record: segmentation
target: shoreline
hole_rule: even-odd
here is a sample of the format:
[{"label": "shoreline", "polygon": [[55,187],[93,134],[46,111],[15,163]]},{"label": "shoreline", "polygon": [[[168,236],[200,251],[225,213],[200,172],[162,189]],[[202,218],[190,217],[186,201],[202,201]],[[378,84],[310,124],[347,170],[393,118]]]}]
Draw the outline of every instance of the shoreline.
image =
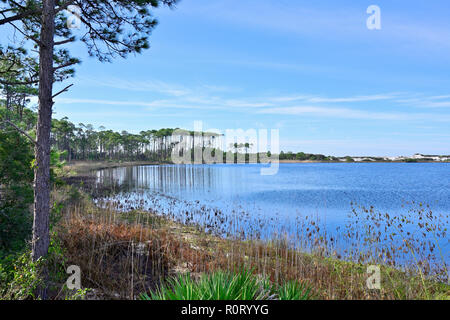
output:
[{"label": "shoreline", "polygon": [[117,161],[88,161],[81,160],[75,161],[68,162],[63,166],[69,170],[73,170],[77,172],[76,176],[87,173],[93,170],[99,170],[115,168],[135,166],[148,165],[161,165],[168,164],[167,162],[161,163],[163,162],[147,161],[123,161],[125,162]]},{"label": "shoreline", "polygon": [[318,161],[308,160],[304,161],[300,160],[280,160],[279,163],[289,164],[290,163],[337,163],[348,164],[369,163],[450,163],[449,161],[397,161],[354,161],[350,162],[344,161]]},{"label": "shoreline", "polygon": [[[125,243],[124,248],[133,245],[134,240],[140,243],[158,243],[163,247],[181,248],[162,252],[161,259],[172,261],[168,267],[168,272],[162,279],[190,273],[196,278],[203,274],[210,274],[217,270],[227,270],[232,271],[234,267],[242,265],[255,269],[255,275],[267,274],[274,278],[275,283],[281,284],[288,280],[300,279],[312,286],[314,294],[313,299],[351,299],[364,297],[370,299],[401,299],[408,296],[407,292],[414,291],[412,298],[448,298],[448,286],[426,280],[423,289],[419,275],[409,274],[386,265],[381,265],[381,274],[385,280],[382,292],[367,292],[366,283],[366,264],[348,261],[339,257],[322,255],[320,251],[310,253],[292,250],[279,239],[264,241],[225,238],[209,234],[197,226],[182,223],[152,211],[131,210],[122,212],[112,208],[99,208],[87,197],[82,210],[76,209],[76,213],[69,216],[78,218],[73,221],[68,219],[65,230],[70,233],[61,234],[65,244],[71,249],[69,259],[71,263],[84,265],[83,269],[93,273],[98,272],[90,267],[79,257],[84,255],[87,261],[95,258],[90,248],[91,242],[83,242],[93,238],[98,248],[109,247],[113,248],[119,243]],[[77,169],[74,177],[84,179],[93,176],[93,171],[108,168],[127,167],[135,165],[159,165],[154,162],[84,162],[72,163],[68,168]],[[90,283],[98,294],[88,295],[87,299],[110,299],[120,291],[119,287],[111,288],[112,296],[97,286]],[[97,274],[95,280],[100,284],[107,287],[110,275],[107,271],[104,275]],[[128,273],[112,273],[120,282]],[[355,287],[348,291],[347,282],[355,283]],[[82,240],[75,239],[72,235],[79,234],[81,229]],[[140,238],[142,234],[148,235],[144,242]],[[430,289],[434,293],[430,296],[425,292]],[[79,252],[79,245],[86,249]],[[323,283],[316,281],[326,279]],[[68,208],[69,213],[75,211]],[[396,281],[386,281],[392,278]]]},{"label": "shoreline", "polygon": [[[138,166],[174,165],[176,164],[169,162],[141,161],[126,161],[122,162],[118,161],[114,161],[110,162],[106,161],[81,161],[73,161],[66,163],[64,167],[78,172],[78,175],[82,173],[87,173],[93,170],[99,170],[116,168]],[[325,161],[303,160],[279,160],[280,164],[351,164],[383,163],[390,164],[406,163],[404,164],[425,163],[450,164],[448,161],[416,161],[412,162],[404,161],[356,161],[352,162],[338,161]],[[243,163],[233,163],[236,164],[245,164]],[[213,163],[216,164],[223,164],[221,163]]]}]

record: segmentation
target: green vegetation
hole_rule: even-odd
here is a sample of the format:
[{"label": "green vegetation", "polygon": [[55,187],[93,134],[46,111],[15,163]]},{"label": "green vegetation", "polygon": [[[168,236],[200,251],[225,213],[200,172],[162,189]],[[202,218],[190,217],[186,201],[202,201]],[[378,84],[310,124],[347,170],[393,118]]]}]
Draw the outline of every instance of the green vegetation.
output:
[{"label": "green vegetation", "polygon": [[33,158],[31,145],[28,140],[15,131],[0,130],[0,258],[8,254],[22,250],[27,242],[30,238],[31,232],[32,219],[30,211],[30,206],[33,201],[33,191],[32,187],[33,175],[32,164]]},{"label": "green vegetation", "polygon": [[277,290],[278,296],[280,300],[306,300],[311,299],[311,289],[312,288],[297,280],[292,280],[286,282],[279,286],[278,286]]},{"label": "green vegetation", "polygon": [[[30,247],[32,216],[33,145],[35,114],[26,108],[19,114],[17,109],[10,110],[0,106],[1,117],[9,119],[17,128],[7,123],[0,124],[0,295],[2,299],[22,299],[37,298],[36,289],[43,283],[39,271],[43,265],[48,269],[49,299],[137,299],[142,292],[148,292],[146,298],[156,299],[194,296],[204,299],[244,296],[250,299],[277,299],[298,300],[315,298],[320,299],[450,299],[449,287],[440,280],[447,275],[446,265],[439,262],[440,249],[433,239],[446,237],[446,230],[440,227],[449,224],[421,205],[412,215],[422,217],[423,225],[419,228],[426,236],[422,238],[407,233],[413,220],[411,216],[390,217],[371,208],[355,208],[344,239],[350,244],[347,256],[341,257],[333,252],[331,236],[323,233],[317,222],[306,219],[301,225],[309,230],[305,240],[312,252],[293,250],[282,238],[266,242],[217,238],[202,232],[201,226],[185,226],[152,213],[133,210],[124,212],[119,208],[102,209],[94,205],[91,198],[92,193],[85,194],[81,189],[88,189],[95,169],[134,163],[91,161],[68,166],[61,159],[69,159],[65,136],[58,132],[53,139],[54,149],[51,154],[51,180],[54,191],[51,202],[51,241],[48,256],[33,262]],[[86,134],[84,129],[69,140],[71,158],[83,157],[82,141],[92,141],[84,149],[86,157],[94,160],[99,136],[103,131]],[[71,264],[79,265],[86,276],[83,289],[73,292],[65,288],[65,267]],[[374,262],[381,264],[382,290],[369,291],[366,286],[367,265]],[[396,267],[404,252],[411,252],[415,258],[406,271]],[[381,245],[391,238],[402,237],[404,245],[398,248]],[[165,154],[162,150],[147,154],[154,160]],[[131,248],[144,243],[145,255]],[[368,252],[361,250],[361,244],[375,249]],[[221,220],[219,224],[225,227],[231,221]],[[70,185],[71,181],[81,181],[78,187]],[[423,256],[432,249],[434,256]],[[235,272],[236,268],[253,272]]]},{"label": "green vegetation", "polygon": [[282,151],[281,151],[279,155],[279,159],[282,160],[287,160],[308,161],[336,161],[340,160],[336,157],[331,156],[327,156],[320,154],[312,154],[301,152],[296,153],[290,152],[290,151],[286,153]]},{"label": "green vegetation", "polygon": [[[34,174],[33,225],[31,247],[32,262],[37,262],[49,254],[50,238],[49,222],[50,218],[51,170],[51,133],[54,98],[68,90],[73,84],[67,86],[58,92],[54,92],[54,84],[74,76],[74,67],[81,60],[71,56],[67,45],[79,41],[85,45],[88,54],[102,62],[108,62],[117,57],[126,58],[129,54],[138,53],[150,47],[148,37],[157,24],[150,11],[162,5],[173,6],[177,0],[144,0],[140,1],[119,1],[113,6],[103,1],[76,1],[82,16],[78,16],[78,20],[87,31],[82,37],[75,37],[66,13],[72,2],[50,1],[0,1],[0,26],[5,34],[13,30],[15,36],[9,38],[6,48],[0,47],[0,88],[6,97],[5,103],[6,113],[0,120],[2,125],[9,125],[28,138],[34,144],[35,156],[33,163]],[[37,95],[39,104],[35,138],[10,120],[9,113],[16,108],[21,120],[27,96]],[[46,278],[46,267],[43,267],[41,277],[45,282],[37,288],[37,296],[46,300],[48,285]],[[68,150],[67,155],[70,160],[70,147],[66,144]],[[29,52],[23,48],[32,48]]]},{"label": "green vegetation", "polygon": [[348,162],[354,162],[354,159],[352,157],[348,156],[345,157],[347,163]]},{"label": "green vegetation", "polygon": [[[318,244],[310,253],[294,250],[281,238],[267,242],[216,237],[203,232],[200,227],[182,225],[162,216],[139,210],[123,212],[117,207],[102,208],[95,206],[89,196],[73,185],[56,186],[52,198],[54,204],[50,254],[45,261],[49,267],[51,282],[48,298],[55,299],[186,299],[190,297],[198,299],[278,299],[283,300],[326,299],[450,299],[450,286],[435,280],[428,274],[420,275],[413,263],[408,271],[394,267],[399,255],[393,251],[385,252],[391,259],[389,264],[381,267],[381,290],[367,290],[367,267],[379,252],[373,251],[373,256],[355,246],[354,261],[347,261],[323,250],[326,239],[314,221],[304,220],[305,225],[312,233],[309,242]],[[39,266],[31,261],[29,250],[25,249],[21,254],[1,260],[1,298],[6,299],[27,299],[35,297],[34,290],[40,282],[37,272]],[[381,224],[380,217],[376,211],[369,209],[365,215],[355,208],[353,222],[349,227],[348,239],[355,239],[355,233],[359,230],[363,238],[370,238],[377,242],[378,229],[365,229],[365,223],[371,221]],[[83,271],[82,289],[78,291],[68,291],[64,285],[67,276],[64,271],[67,265],[77,264]],[[421,214],[428,228],[434,228],[427,217],[429,212],[424,210],[412,214]],[[420,253],[422,242],[411,242],[410,247]],[[443,232],[436,228],[431,230],[438,236]],[[406,216],[397,220],[389,220],[396,225]],[[73,167],[65,167],[64,171],[74,171]],[[422,256],[418,253],[417,258],[421,260]]]},{"label": "green vegetation", "polygon": [[[109,161],[113,162],[126,161],[143,161],[163,163],[170,163],[173,148],[180,142],[171,136],[177,128],[165,128],[157,130],[150,130],[142,131],[138,134],[133,134],[126,131],[118,132],[107,130],[102,126],[97,130],[90,124],[74,124],[67,117],[60,119],[52,119],[51,142],[52,150],[59,152],[61,160],[69,161]],[[213,158],[218,153],[223,155],[222,161],[227,162],[227,156],[236,162],[241,161],[249,162],[252,156],[259,161],[260,154],[249,154],[250,143],[233,144],[234,152],[229,152],[231,156],[222,150],[210,147],[219,134],[205,132],[183,131],[186,136],[202,146],[191,147],[191,159],[194,160],[194,150],[200,149],[202,153],[206,149],[210,149]],[[33,137],[35,136],[35,127],[37,123],[37,114],[26,107],[26,99],[23,105],[17,108],[7,108],[5,102],[0,101],[0,121],[6,119],[13,124],[4,123],[3,128],[18,132],[12,125],[16,126]],[[279,155],[279,160],[318,161],[339,161],[336,157],[305,153],[301,152],[295,154],[291,152],[286,153],[282,151]],[[267,156],[271,156],[270,151]]]},{"label": "green vegetation", "polygon": [[236,272],[223,272],[219,271],[211,274],[201,274],[199,280],[194,280],[190,274],[181,275],[175,278],[168,280],[166,284],[163,284],[149,295],[145,293],[141,295],[141,299],[146,300],[265,300],[269,299],[288,300],[307,300],[311,298],[310,291],[312,290],[299,281],[289,281],[280,286],[272,285],[269,279],[259,278],[248,271],[244,269]]},{"label": "green vegetation", "polygon": [[0,299],[16,300],[33,299],[37,298],[35,295],[35,291],[38,285],[42,284],[42,280],[39,276],[38,271],[43,265],[43,258],[36,262],[31,261],[31,252],[27,251],[20,255],[7,257],[0,260]]},{"label": "green vegetation", "polygon": [[66,261],[64,249],[61,246],[60,239],[56,233],[53,233],[47,257],[40,258],[37,262],[32,261],[31,251],[28,247],[19,252],[14,253],[0,259],[0,300],[18,300],[41,299],[36,293],[38,288],[44,284],[44,280],[41,276],[41,272],[45,269],[48,275],[47,280],[50,285],[47,285],[53,299],[78,299],[83,298],[83,293],[89,290],[88,288],[72,291],[67,289],[65,282],[67,278],[66,269]]},{"label": "green vegetation", "polygon": [[77,126],[69,121],[66,117],[60,120],[53,119],[52,124],[52,143],[55,148],[61,151],[66,151],[65,159],[69,161],[73,160],[110,161],[170,161],[171,150],[176,143],[172,142],[170,138],[172,134],[176,129],[164,128],[165,129],[143,131],[139,134],[132,134],[125,131],[120,132],[115,132],[111,130],[105,130],[103,126],[99,130],[95,130],[93,126],[89,124],[86,125],[81,123]]},{"label": "green vegetation", "polygon": [[[161,5],[173,6],[177,0],[151,0],[115,1],[113,7],[106,1],[77,1],[81,11],[85,34],[78,39],[66,22],[65,11],[71,1],[15,1],[0,1],[0,26],[8,25],[15,32],[6,47],[0,47],[0,91],[5,100],[0,101],[0,299],[82,299],[93,293],[95,298],[109,298],[136,299],[144,291],[143,299],[279,299],[302,300],[314,297],[325,299],[417,299],[448,298],[449,287],[441,281],[443,276],[448,274],[446,265],[438,264],[442,270],[431,269],[435,260],[421,256],[424,247],[440,251],[430,240],[416,242],[405,236],[405,246],[394,249],[374,249],[372,255],[357,248],[341,260],[329,253],[326,241],[332,241],[311,222],[307,220],[311,253],[307,254],[278,239],[266,242],[214,237],[203,232],[200,226],[188,226],[160,217],[155,213],[137,211],[123,212],[120,207],[103,208],[94,204],[92,194],[86,195],[81,188],[89,184],[89,176],[81,178],[80,188],[70,184],[64,161],[82,160],[110,162],[135,161],[170,162],[171,151],[180,142],[172,138],[175,128],[142,131],[138,134],[95,128],[89,124],[74,124],[67,119],[52,119],[54,98],[67,91],[71,85],[56,93],[52,86],[74,76],[74,68],[80,61],[70,55],[67,45],[79,40],[85,45],[87,53],[103,62],[149,49],[149,35],[158,22],[151,15],[151,10]],[[365,285],[367,264],[381,259],[387,281],[379,292],[368,292]],[[65,269],[70,263],[82,267],[85,288],[71,293],[65,286]],[[192,138],[191,158],[199,147],[201,151],[214,146],[215,133],[185,131],[187,137]],[[250,143],[235,143],[233,153],[213,148],[210,153],[239,161],[250,161]],[[280,160],[318,161],[338,161],[335,157],[315,154],[280,152]],[[419,228],[422,233],[438,238],[446,235],[430,212],[421,211],[422,216],[435,224]],[[370,228],[363,241],[354,231],[367,230],[356,227],[348,230],[349,241],[380,244],[381,237]],[[414,271],[394,269],[398,260],[397,253],[412,251],[415,260],[412,264]],[[406,231],[397,225],[404,222],[382,216],[384,222],[393,222],[399,230],[382,233],[387,237],[404,236]],[[39,107],[36,113],[29,107],[30,97],[38,97]],[[379,216],[367,209],[368,215],[363,217],[379,223]]]}]

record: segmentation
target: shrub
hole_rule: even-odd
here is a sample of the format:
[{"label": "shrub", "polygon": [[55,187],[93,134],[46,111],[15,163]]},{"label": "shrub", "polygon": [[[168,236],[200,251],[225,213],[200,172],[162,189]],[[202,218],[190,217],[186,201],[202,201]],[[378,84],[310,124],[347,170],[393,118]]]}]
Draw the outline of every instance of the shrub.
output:
[{"label": "shrub", "polygon": [[33,201],[33,192],[32,188],[33,172],[31,165],[33,157],[30,143],[17,132],[0,131],[0,258],[9,254],[23,250],[24,247],[31,234],[32,218],[30,211],[30,206]]},{"label": "shrub", "polygon": [[150,293],[150,297],[144,293],[141,297],[145,300],[234,300],[261,300],[268,296],[269,291],[267,287],[267,281],[259,279],[244,269],[237,273],[216,272],[212,274],[202,274],[199,280],[195,281],[190,274],[181,275],[168,281],[167,285],[161,285],[159,289]]},{"label": "shrub", "polygon": [[0,291],[0,299],[17,300],[22,300],[35,298],[34,294],[36,289],[42,282],[39,276],[39,271],[45,261],[41,259],[36,262],[32,261],[30,252],[28,251],[16,257],[10,256],[0,261],[0,278],[1,282]]},{"label": "shrub", "polygon": [[273,286],[267,278],[261,278],[244,269],[239,270],[241,271],[235,273],[218,271],[211,274],[202,274],[196,282],[190,274],[182,275],[167,281],[167,284],[162,284],[158,290],[149,293],[149,295],[145,293],[141,295],[141,299],[146,300],[263,300],[272,299],[293,300],[307,300],[310,296],[310,289],[300,282],[294,281],[288,282],[279,287]]}]

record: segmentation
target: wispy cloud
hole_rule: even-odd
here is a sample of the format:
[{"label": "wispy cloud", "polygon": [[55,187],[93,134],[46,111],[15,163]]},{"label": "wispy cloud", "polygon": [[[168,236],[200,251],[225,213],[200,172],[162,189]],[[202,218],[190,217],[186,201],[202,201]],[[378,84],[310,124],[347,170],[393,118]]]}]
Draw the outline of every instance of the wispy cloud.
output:
[{"label": "wispy cloud", "polygon": [[167,95],[172,96],[178,97],[190,94],[192,93],[191,90],[181,85],[171,84],[162,81],[156,80],[133,81],[125,80],[117,78],[111,79],[95,79],[83,77],[80,80],[81,83],[87,84],[106,87],[129,91],[151,92],[155,92]]},{"label": "wispy cloud", "polygon": [[430,108],[450,108],[450,95],[441,95],[439,96],[417,96],[410,98],[405,98],[397,99],[396,101],[402,104],[405,104],[410,105],[415,107]]},{"label": "wispy cloud", "polygon": [[[82,104],[136,107],[144,107],[148,110],[163,110],[168,111],[177,109],[194,110],[219,110],[231,112],[241,112],[257,114],[267,114],[296,116],[305,115],[318,118],[355,119],[362,119],[378,121],[409,121],[424,120],[442,122],[448,122],[450,117],[448,113],[429,112],[431,113],[418,112],[422,108],[439,108],[443,110],[450,106],[450,95],[431,95],[400,93],[398,92],[334,97],[300,93],[288,95],[249,97],[242,97],[239,92],[231,92],[230,88],[212,85],[199,85],[195,87],[187,87],[179,85],[154,81],[143,82],[109,81],[94,80],[99,83],[126,91],[134,91],[138,90],[163,93],[163,98],[144,101],[100,99],[87,99],[57,98],[56,102],[60,104]],[[366,103],[382,103],[383,111],[369,111]],[[409,106],[408,112],[399,112],[395,109],[404,109]]]},{"label": "wispy cloud", "polygon": [[371,101],[390,100],[396,96],[395,94],[380,94],[378,95],[356,96],[352,97],[336,98],[316,97],[308,99],[309,102],[318,103],[333,103],[354,102],[366,102]]},{"label": "wispy cloud", "polygon": [[128,106],[140,106],[149,107],[153,106],[153,103],[138,101],[124,101],[114,100],[92,99],[87,99],[67,98],[56,98],[55,101],[56,104],[77,104],[100,105],[105,105]]},{"label": "wispy cloud", "polygon": [[95,106],[96,105],[124,106],[131,107],[146,107],[146,110],[151,110],[172,108],[177,109],[211,109],[204,105],[200,105],[181,103],[176,101],[168,100],[155,100],[150,102],[129,100],[130,101],[116,100],[90,99],[57,98],[55,101],[56,104],[82,104]]},{"label": "wispy cloud", "polygon": [[364,102],[386,100],[391,100],[399,95],[398,93],[391,93],[389,94],[381,94],[360,96],[342,97],[326,97],[322,96],[302,95],[297,95],[271,98],[272,101],[279,102],[283,102],[302,101],[310,103],[342,103],[349,102],[347,103],[356,102]]},{"label": "wispy cloud", "polygon": [[348,108],[336,108],[312,106],[294,106],[290,107],[269,108],[258,111],[258,113],[265,114],[292,115],[311,115],[321,117],[347,119],[383,120],[398,121],[411,121],[416,120],[423,121],[425,120],[443,122],[450,122],[450,115],[440,115],[429,113],[407,113],[385,112],[373,112]]},{"label": "wispy cloud", "polygon": [[[450,94],[428,95],[415,93],[395,92],[368,94],[362,95],[328,96],[304,93],[296,93],[283,95],[250,97],[242,96],[242,92],[226,86],[211,84],[200,84],[189,86],[152,80],[142,81],[128,81],[117,79],[83,79],[90,83],[110,87],[126,91],[140,91],[152,93],[160,93],[159,98],[146,100],[82,99],[72,99],[60,97],[55,100],[59,104],[76,104],[122,106],[130,108],[137,107],[143,107],[148,111],[155,111],[169,113],[180,109],[189,110],[217,110],[234,113],[261,114],[268,114],[290,116],[307,116],[311,118],[358,119],[377,121],[417,121],[450,122],[450,115],[445,108],[450,108]],[[428,108],[438,109],[444,112],[420,112]],[[378,105],[379,110],[371,109]],[[405,109],[409,112],[399,112]]]}]

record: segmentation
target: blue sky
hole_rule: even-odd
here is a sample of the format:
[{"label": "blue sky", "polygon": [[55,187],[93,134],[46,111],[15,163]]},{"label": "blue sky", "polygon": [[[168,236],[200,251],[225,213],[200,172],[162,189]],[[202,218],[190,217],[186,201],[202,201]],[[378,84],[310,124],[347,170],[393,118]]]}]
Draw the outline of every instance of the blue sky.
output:
[{"label": "blue sky", "polygon": [[[140,55],[109,63],[100,63],[86,55],[83,45],[77,44],[71,48],[72,53],[82,59],[75,78],[71,80],[75,85],[69,92],[57,98],[54,117],[68,116],[75,123],[90,123],[97,127],[102,125],[109,129],[135,131],[166,127],[193,128],[193,121],[203,120],[205,129],[280,129],[280,149],[337,155],[409,155],[417,152],[431,154],[450,154],[450,3],[446,1],[367,1],[219,0],[182,0],[175,10],[159,9],[154,13],[160,22],[151,38],[151,49]],[[373,3],[381,8],[381,30],[367,30],[367,7]]]}]

